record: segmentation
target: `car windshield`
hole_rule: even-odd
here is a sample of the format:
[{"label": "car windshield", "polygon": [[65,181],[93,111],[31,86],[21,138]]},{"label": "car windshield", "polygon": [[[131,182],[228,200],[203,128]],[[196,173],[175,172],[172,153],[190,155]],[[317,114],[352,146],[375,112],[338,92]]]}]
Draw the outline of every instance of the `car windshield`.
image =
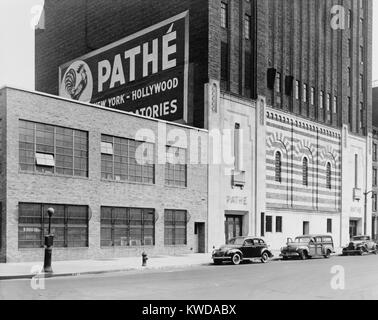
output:
[{"label": "car windshield", "polygon": [[357,236],[353,237],[353,240],[357,241],[368,240],[369,240],[369,237],[365,236]]},{"label": "car windshield", "polygon": [[228,243],[228,244],[235,245],[242,245],[244,244],[244,240],[246,239],[243,238],[232,238],[234,239],[230,239]]},{"label": "car windshield", "polygon": [[296,239],[295,237],[295,242],[303,243],[307,243],[310,242],[311,238],[309,237],[297,237]]}]

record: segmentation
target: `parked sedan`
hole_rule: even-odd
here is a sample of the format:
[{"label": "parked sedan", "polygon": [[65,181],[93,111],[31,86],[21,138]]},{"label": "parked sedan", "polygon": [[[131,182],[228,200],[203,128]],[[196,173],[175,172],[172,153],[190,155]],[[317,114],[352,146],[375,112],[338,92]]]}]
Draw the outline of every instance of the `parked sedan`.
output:
[{"label": "parked sedan", "polygon": [[267,245],[263,239],[251,237],[238,237],[232,239],[225,245],[216,250],[213,251],[212,258],[215,264],[220,264],[224,262],[231,262],[235,265],[239,265],[242,261],[249,260],[257,258],[263,263],[268,262],[273,256]]},{"label": "parked sedan", "polygon": [[366,235],[362,236],[354,236],[351,241],[347,247],[343,248],[343,255],[352,255],[357,254],[362,255],[365,253],[372,253],[377,254],[377,243],[372,240],[371,240],[370,236],[364,236]]}]

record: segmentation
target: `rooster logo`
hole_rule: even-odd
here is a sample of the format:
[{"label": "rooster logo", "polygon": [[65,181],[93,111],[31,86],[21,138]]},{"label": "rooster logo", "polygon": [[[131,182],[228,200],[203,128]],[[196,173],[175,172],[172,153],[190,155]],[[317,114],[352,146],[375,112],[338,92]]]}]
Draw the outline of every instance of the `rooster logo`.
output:
[{"label": "rooster logo", "polygon": [[93,81],[92,74],[88,65],[83,61],[76,61],[68,67],[63,77],[60,90],[61,94],[60,95],[66,98],[86,102],[90,102],[92,97],[93,89]]}]

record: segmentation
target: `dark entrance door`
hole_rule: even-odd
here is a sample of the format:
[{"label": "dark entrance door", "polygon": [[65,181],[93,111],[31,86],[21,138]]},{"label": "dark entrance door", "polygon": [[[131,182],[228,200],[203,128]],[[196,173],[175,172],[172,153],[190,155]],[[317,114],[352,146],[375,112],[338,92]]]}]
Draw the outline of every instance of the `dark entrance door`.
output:
[{"label": "dark entrance door", "polygon": [[197,222],[195,224],[195,231],[197,235],[198,241],[198,253],[205,253],[205,223],[201,223]]},{"label": "dark entrance door", "polygon": [[226,218],[225,225],[225,229],[226,242],[227,244],[230,239],[237,237],[242,236],[242,216],[237,216],[227,215]]},{"label": "dark entrance door", "polygon": [[353,236],[357,236],[357,232],[358,222],[357,220],[350,220],[349,230],[350,238],[355,237]]}]

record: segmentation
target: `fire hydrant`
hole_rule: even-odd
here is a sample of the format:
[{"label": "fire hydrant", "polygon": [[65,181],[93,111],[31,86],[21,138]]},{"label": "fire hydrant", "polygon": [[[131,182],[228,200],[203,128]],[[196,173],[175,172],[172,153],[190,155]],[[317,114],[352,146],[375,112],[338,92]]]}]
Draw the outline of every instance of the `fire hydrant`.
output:
[{"label": "fire hydrant", "polygon": [[147,253],[143,252],[142,255],[142,267],[144,267],[148,264],[147,263],[148,258]]}]

